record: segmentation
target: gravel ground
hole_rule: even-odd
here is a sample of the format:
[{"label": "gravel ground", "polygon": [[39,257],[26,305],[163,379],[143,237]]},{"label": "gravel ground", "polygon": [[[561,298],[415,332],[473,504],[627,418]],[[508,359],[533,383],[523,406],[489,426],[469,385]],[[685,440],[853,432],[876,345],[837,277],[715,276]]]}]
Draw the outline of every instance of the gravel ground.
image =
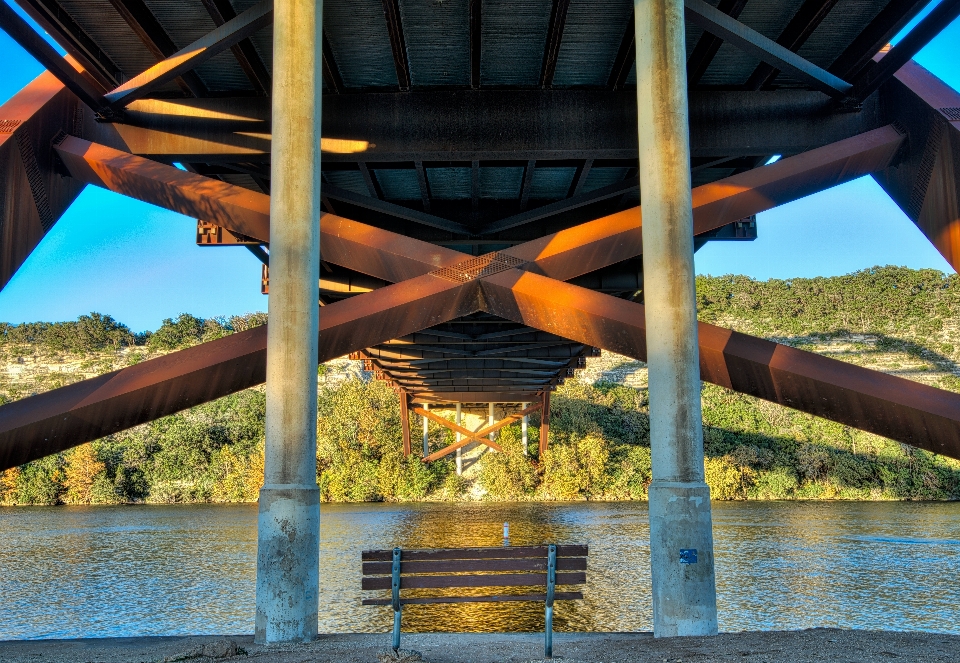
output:
[{"label": "gravel ground", "polygon": [[[863,663],[899,659],[912,662],[960,662],[960,636],[931,633],[911,633],[823,629],[798,631],[729,633],[710,638],[655,639],[649,633],[556,633],[554,643],[555,660],[567,663],[661,662],[680,663],[737,661],[743,663],[801,663],[812,662]],[[254,645],[251,636],[207,636],[25,641],[0,641],[0,662],[5,663],[154,663],[184,661],[199,663],[246,661],[261,663],[316,663],[335,662],[378,663],[378,655],[389,648],[389,634],[348,634],[324,636],[312,643],[286,647]],[[543,637],[537,634],[443,634],[404,634],[401,648],[420,652],[425,663],[504,663],[542,660]]]}]

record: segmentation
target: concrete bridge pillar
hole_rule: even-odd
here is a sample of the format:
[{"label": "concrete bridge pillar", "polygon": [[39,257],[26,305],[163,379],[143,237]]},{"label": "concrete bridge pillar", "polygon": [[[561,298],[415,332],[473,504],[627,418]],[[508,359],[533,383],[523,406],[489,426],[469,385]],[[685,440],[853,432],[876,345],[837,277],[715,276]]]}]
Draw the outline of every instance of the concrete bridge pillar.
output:
[{"label": "concrete bridge pillar", "polygon": [[255,638],[257,643],[302,642],[316,638],[318,630],[319,542],[319,492],[316,479],[319,254],[322,0],[287,0],[275,3],[273,60],[272,133],[269,326],[267,343],[265,483],[259,497]]},{"label": "concrete bridge pillar", "polygon": [[654,632],[656,637],[717,634],[717,620],[710,498],[704,475],[693,248],[693,233],[683,0],[635,0],[639,157],[644,249],[643,262],[646,315],[653,481],[649,493]]}]

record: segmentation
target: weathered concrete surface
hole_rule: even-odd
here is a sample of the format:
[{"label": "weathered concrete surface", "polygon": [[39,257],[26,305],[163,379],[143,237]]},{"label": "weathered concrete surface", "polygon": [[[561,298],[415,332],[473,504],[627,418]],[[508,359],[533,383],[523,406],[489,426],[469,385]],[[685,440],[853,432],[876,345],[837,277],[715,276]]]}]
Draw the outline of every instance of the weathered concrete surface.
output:
[{"label": "weathered concrete surface", "polygon": [[[960,636],[926,633],[904,633],[824,629],[798,631],[722,634],[713,637],[653,638],[651,634],[560,633],[554,635],[554,659],[568,663],[632,662],[641,663],[696,663],[737,661],[743,663],[819,663],[823,661],[854,663],[901,660],[919,663],[956,662],[960,657]],[[0,642],[0,659],[5,663],[151,663],[177,659],[208,663],[215,661],[255,661],[259,663],[376,663],[378,653],[389,648],[389,633],[322,636],[313,643],[297,645],[254,645],[252,636],[231,636],[245,653],[227,659],[191,658],[202,644],[223,640],[224,636],[171,637]],[[421,652],[426,663],[509,663],[542,660],[543,634],[404,634],[401,647]]]},{"label": "weathered concrete surface", "polygon": [[704,469],[698,340],[693,249],[693,217],[689,147],[684,8],[682,0],[635,0],[635,11],[639,154],[639,174],[643,212],[643,262],[651,445],[653,481],[649,491],[650,515],[650,549],[654,626],[656,637],[713,635],[718,631],[709,489],[704,481]]},{"label": "weathered concrete surface", "polygon": [[320,153],[322,0],[294,0],[277,4],[273,29],[273,141],[270,213],[275,222],[270,227],[271,284],[268,307],[265,440],[265,475],[259,505],[255,636],[258,643],[311,641],[317,634],[319,567],[319,492],[316,482],[316,421],[317,413],[318,309],[320,186]]}]

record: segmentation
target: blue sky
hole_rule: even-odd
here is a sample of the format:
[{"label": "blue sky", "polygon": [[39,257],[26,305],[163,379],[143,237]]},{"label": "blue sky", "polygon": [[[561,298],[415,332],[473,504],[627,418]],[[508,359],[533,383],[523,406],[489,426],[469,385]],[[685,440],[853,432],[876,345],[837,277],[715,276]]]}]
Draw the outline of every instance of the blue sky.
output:
[{"label": "blue sky", "polygon": [[[162,319],[186,312],[205,317],[266,310],[266,298],[259,293],[260,262],[241,248],[200,248],[195,245],[195,220],[89,186],[49,233],[0,294],[0,321],[68,320],[92,311],[110,314],[136,331],[157,328]],[[758,218],[758,240],[751,242],[712,242],[695,256],[698,274],[741,273],[760,279],[840,275],[876,265],[902,265],[914,268],[933,268],[950,273],[954,271],[871,178],[863,178],[761,214]],[[960,42],[960,19],[947,28],[917,56],[916,60],[955,88],[960,90],[960,67],[956,67],[956,44]],[[42,72],[42,68],[0,30],[0,58],[5,64],[0,83],[0,104]]]}]

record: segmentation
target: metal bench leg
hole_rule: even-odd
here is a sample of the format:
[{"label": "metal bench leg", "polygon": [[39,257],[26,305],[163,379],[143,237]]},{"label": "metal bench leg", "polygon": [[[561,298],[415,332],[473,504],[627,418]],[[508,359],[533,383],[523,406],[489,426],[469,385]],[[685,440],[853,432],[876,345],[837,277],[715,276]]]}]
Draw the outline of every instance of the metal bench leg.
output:
[{"label": "metal bench leg", "polygon": [[393,650],[397,652],[400,645],[401,615],[401,607],[399,595],[400,585],[400,565],[401,549],[397,546],[393,551],[392,578],[392,604],[394,611],[394,623],[392,645]]},{"label": "metal bench leg", "polygon": [[545,622],[545,658],[552,658],[553,615],[556,574],[556,545],[552,544],[548,548],[547,582],[546,597]]},{"label": "metal bench leg", "polygon": [[394,613],[394,621],[393,636],[392,647],[395,652],[399,649],[400,643],[401,617],[401,611],[397,609]]}]

